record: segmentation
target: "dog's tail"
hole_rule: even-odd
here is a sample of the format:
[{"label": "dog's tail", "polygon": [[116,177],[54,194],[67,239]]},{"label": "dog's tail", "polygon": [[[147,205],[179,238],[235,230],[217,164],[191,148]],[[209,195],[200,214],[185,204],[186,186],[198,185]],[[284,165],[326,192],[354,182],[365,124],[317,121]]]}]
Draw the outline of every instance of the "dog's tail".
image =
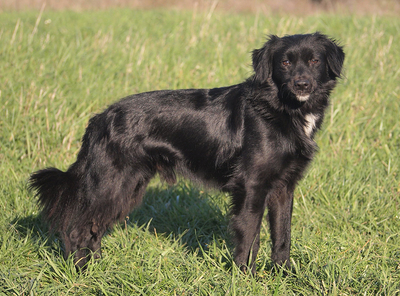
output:
[{"label": "dog's tail", "polygon": [[48,169],[41,170],[34,173],[30,176],[28,189],[35,190],[38,201],[42,209],[42,216],[50,225],[50,229],[53,231],[61,231],[67,227],[68,216],[73,212],[75,203],[74,199],[77,199],[77,183],[74,176],[69,171],[65,172],[59,170],[55,168],[46,168]]}]

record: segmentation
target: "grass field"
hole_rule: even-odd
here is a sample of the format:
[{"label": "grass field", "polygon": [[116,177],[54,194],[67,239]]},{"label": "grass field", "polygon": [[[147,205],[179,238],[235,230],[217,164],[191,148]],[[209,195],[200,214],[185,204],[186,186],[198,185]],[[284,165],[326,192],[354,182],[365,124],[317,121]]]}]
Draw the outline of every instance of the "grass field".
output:
[{"label": "grass field", "polygon": [[[269,17],[200,12],[110,10],[93,12],[7,12],[0,15],[0,294],[11,295],[353,295],[400,295],[400,185],[399,181],[400,115],[400,19],[393,18],[317,15],[305,18],[285,16]],[[228,232],[229,197],[217,192],[201,190],[183,179],[175,187],[168,187],[156,180],[151,184],[142,207],[131,214],[125,222],[106,234],[103,240],[103,258],[97,262],[90,262],[86,273],[81,274],[76,272],[70,259],[66,261],[62,258],[62,246],[57,237],[49,235],[47,227],[41,221],[33,194],[26,190],[26,181],[32,171],[49,166],[66,169],[75,159],[88,118],[116,100],[129,94],[156,89],[175,88],[208,88],[238,83],[251,75],[250,52],[263,44],[266,34],[286,34],[312,32],[317,30],[341,40],[346,52],[345,77],[335,90],[322,131],[318,135],[319,153],[295,193],[292,233],[293,240],[291,260],[295,271],[286,276],[271,271],[269,235],[266,222],[262,228],[262,247],[257,258],[257,277],[241,274],[232,262],[232,247]]]}]

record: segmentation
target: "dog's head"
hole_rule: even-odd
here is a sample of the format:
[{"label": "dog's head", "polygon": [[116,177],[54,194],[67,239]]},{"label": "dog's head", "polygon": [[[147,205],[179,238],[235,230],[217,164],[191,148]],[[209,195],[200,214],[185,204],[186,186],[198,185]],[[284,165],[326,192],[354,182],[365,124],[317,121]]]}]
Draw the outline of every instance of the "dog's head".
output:
[{"label": "dog's head", "polygon": [[342,48],[333,40],[318,32],[313,34],[287,36],[280,38],[274,35],[272,35],[262,48],[253,51],[253,65],[255,73],[254,78],[255,82],[259,84],[269,83],[275,85],[279,91],[279,99],[296,101],[300,103],[307,101],[316,89],[332,89],[335,83],[336,78],[341,77],[342,67],[345,55]]}]

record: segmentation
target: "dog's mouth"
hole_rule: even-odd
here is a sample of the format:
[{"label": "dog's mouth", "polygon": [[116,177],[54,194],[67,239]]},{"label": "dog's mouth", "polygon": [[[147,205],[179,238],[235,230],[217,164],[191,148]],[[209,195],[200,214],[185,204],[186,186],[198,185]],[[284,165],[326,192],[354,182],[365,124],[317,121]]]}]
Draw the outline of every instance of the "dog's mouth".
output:
[{"label": "dog's mouth", "polygon": [[285,90],[287,91],[284,91],[280,92],[280,97],[283,103],[290,109],[296,109],[300,108],[308,101],[310,97],[310,93],[297,93],[288,89]]},{"label": "dog's mouth", "polygon": [[301,102],[304,102],[308,100],[310,96],[310,93],[306,94],[296,94],[296,99]]}]

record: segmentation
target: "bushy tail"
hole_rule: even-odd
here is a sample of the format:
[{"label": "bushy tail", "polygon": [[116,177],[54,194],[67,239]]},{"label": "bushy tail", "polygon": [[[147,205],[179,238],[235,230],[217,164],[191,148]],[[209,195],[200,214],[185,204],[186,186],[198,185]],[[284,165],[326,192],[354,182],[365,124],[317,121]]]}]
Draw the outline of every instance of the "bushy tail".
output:
[{"label": "bushy tail", "polygon": [[42,209],[42,217],[50,224],[51,230],[56,232],[64,230],[67,226],[68,221],[68,217],[73,211],[75,204],[75,200],[77,196],[78,185],[75,180],[74,176],[69,172],[63,172],[55,168],[49,168],[35,172],[32,174],[29,180],[29,190],[36,190],[36,194],[39,204]]}]

